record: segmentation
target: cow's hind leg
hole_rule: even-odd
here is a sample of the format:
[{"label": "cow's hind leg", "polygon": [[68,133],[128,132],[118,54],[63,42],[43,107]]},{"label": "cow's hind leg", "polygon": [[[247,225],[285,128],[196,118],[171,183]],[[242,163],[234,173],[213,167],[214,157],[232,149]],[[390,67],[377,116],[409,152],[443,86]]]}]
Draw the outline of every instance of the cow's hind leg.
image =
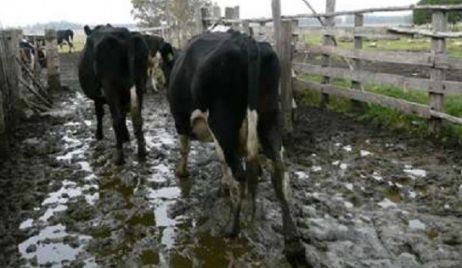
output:
[{"label": "cow's hind leg", "polygon": [[[260,140],[265,154],[271,159],[273,164],[272,183],[282,211],[283,225],[283,229],[285,241],[285,246],[284,253],[291,264],[295,267],[301,267],[308,266],[305,257],[305,249],[301,241],[295,224],[291,214],[288,198],[289,184],[289,176],[285,169],[285,165],[283,159],[283,150],[281,134],[278,130],[275,120],[276,116],[271,116],[269,120],[263,121],[259,128]],[[264,124],[269,122],[269,124]]]},{"label": "cow's hind leg", "polygon": [[104,111],[103,102],[102,100],[95,100],[95,111],[97,119],[96,138],[98,140],[102,140],[103,138],[103,128],[102,124],[104,115]]},{"label": "cow's hind leg", "polygon": [[138,150],[138,156],[140,160],[145,160],[147,152],[146,151],[146,145],[145,141],[142,127],[143,123],[142,114],[141,116],[142,108],[142,93],[145,87],[140,87],[139,83],[137,83],[137,86],[130,89],[130,99],[131,113],[134,131],[135,136],[137,140]]},{"label": "cow's hind leg", "polygon": [[222,113],[219,118],[214,118],[214,116],[211,112],[210,121],[210,127],[216,148],[218,156],[222,165],[224,180],[228,185],[232,208],[232,216],[233,218],[228,235],[232,237],[237,236],[240,230],[240,213],[242,205],[242,199],[244,192],[245,175],[238,155],[239,135],[239,124],[234,124],[232,119],[233,117],[227,117]]},{"label": "cow's hind leg", "polygon": [[190,150],[190,140],[188,136],[184,135],[180,135],[179,138],[180,152],[181,158],[179,163],[176,169],[176,175],[180,178],[184,178],[189,176],[189,174],[187,170],[187,163]]},{"label": "cow's hind leg", "polygon": [[116,166],[117,165],[122,165],[124,162],[124,155],[123,150],[124,136],[123,131],[124,133],[124,127],[126,128],[125,124],[125,120],[122,112],[120,108],[113,105],[110,105],[111,115],[112,113],[113,126],[116,138],[116,147],[117,153],[115,161]]}]

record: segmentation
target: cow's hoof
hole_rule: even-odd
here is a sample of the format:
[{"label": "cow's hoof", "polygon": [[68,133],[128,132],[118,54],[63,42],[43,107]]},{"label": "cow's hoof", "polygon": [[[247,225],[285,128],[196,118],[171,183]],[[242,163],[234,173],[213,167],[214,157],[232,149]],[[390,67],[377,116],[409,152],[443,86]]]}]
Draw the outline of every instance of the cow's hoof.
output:
[{"label": "cow's hoof", "polygon": [[116,164],[114,165],[121,166],[125,164],[125,160],[122,158],[117,158],[114,163]]},{"label": "cow's hoof", "polygon": [[224,237],[230,239],[234,239],[238,238],[239,234],[239,228],[237,228],[233,225],[235,224],[230,224],[225,228],[224,233]]},{"label": "cow's hoof", "polygon": [[117,155],[114,162],[115,162],[115,165],[120,166],[124,164],[125,162],[124,157],[124,153],[123,155],[122,151],[118,151],[117,154]]},{"label": "cow's hoof", "polygon": [[184,169],[179,167],[176,170],[175,175],[176,173],[176,177],[181,178],[185,178],[189,177],[190,174],[189,173],[187,170],[188,169]]},{"label": "cow's hoof", "polygon": [[230,197],[230,190],[228,186],[222,184],[218,192],[219,194],[218,198],[219,197],[227,198]]},{"label": "cow's hoof", "polygon": [[138,160],[142,162],[144,162],[145,161],[147,156],[147,152],[146,149],[142,149],[140,150],[139,148],[138,153]]},{"label": "cow's hoof", "polygon": [[284,253],[288,261],[291,265],[293,267],[312,267],[312,266],[308,261],[306,257],[305,250],[305,248],[299,240],[296,240],[285,244]]}]

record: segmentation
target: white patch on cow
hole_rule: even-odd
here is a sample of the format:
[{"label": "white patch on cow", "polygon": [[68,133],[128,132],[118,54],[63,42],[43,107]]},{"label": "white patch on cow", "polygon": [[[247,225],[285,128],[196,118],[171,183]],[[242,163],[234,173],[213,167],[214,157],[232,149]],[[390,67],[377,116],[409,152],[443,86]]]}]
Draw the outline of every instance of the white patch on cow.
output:
[{"label": "white patch on cow", "polygon": [[[198,109],[197,109],[192,112],[190,119],[190,121],[193,133],[197,136],[198,140],[203,142],[207,142],[211,141],[210,136],[212,135],[208,125],[208,118],[209,114],[208,111],[204,112]],[[198,122],[196,121],[199,119],[203,119]]]},{"label": "white patch on cow", "polygon": [[223,25],[219,24],[215,24],[211,26],[208,29],[209,32],[226,32],[230,30],[231,28],[228,26]]},{"label": "white patch on cow", "polygon": [[286,171],[285,171],[283,176],[283,180],[282,184],[283,188],[283,193],[287,200],[291,198],[290,183],[289,179],[290,181],[289,173]]},{"label": "white patch on cow", "polygon": [[294,109],[294,110],[298,108],[297,104],[294,98],[292,98],[292,109]]},{"label": "white patch on cow", "polygon": [[156,92],[158,92],[157,83],[153,70],[151,73],[151,81],[153,89]]},{"label": "white patch on cow", "polygon": [[240,192],[239,183],[234,179],[231,168],[227,165],[225,158],[224,152],[215,136],[212,131],[210,132],[213,139],[216,152],[221,164],[222,174],[223,172],[221,182],[223,186],[229,189],[231,197],[231,201],[236,205],[238,201],[239,203],[240,196]]},{"label": "white patch on cow", "polygon": [[280,155],[281,162],[282,161],[284,161],[285,150],[284,146],[281,146]]},{"label": "white patch on cow", "polygon": [[35,69],[35,57],[33,53],[31,53],[30,56],[30,69],[33,70]]},{"label": "white patch on cow", "polygon": [[132,111],[137,111],[139,109],[138,104],[138,98],[135,85],[130,90],[130,102]]},{"label": "white patch on cow", "polygon": [[217,155],[219,159],[221,162],[225,162],[225,159],[224,152],[215,136],[212,131],[211,134],[211,135],[213,139],[215,148],[217,153]]},{"label": "white patch on cow", "polygon": [[247,111],[248,131],[247,147],[248,157],[251,159],[257,156],[258,154],[258,136],[257,131],[258,115],[256,111],[248,109]]}]

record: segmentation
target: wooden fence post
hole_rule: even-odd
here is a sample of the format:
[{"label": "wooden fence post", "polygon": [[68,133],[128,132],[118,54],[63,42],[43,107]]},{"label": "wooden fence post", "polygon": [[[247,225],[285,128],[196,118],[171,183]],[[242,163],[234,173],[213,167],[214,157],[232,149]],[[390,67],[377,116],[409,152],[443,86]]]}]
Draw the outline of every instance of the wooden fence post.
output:
[{"label": "wooden fence post", "polygon": [[8,113],[10,113],[9,120],[7,120],[7,128],[14,127],[17,123],[19,111],[19,98],[21,93],[20,90],[19,78],[21,71],[17,62],[15,58],[19,56],[19,43],[20,39],[21,31],[17,30],[7,30],[6,33],[6,51],[7,53],[6,58],[6,62],[7,66],[3,66],[7,68],[7,75],[9,82],[9,87],[7,87],[10,95],[9,99],[3,101],[8,101],[7,105],[9,106]]},{"label": "wooden fence post", "polygon": [[[326,13],[331,13],[335,12],[335,10],[336,0],[326,0]],[[323,45],[328,46],[332,46],[334,45],[332,36],[327,34],[325,34],[323,38]],[[325,108],[327,105],[329,101],[329,95],[322,92],[321,97],[321,107]],[[325,19],[325,23],[327,27],[331,27],[335,26],[335,16],[330,16],[332,17],[326,17]],[[326,54],[325,53],[322,57],[322,66],[325,67],[329,67],[330,63],[330,56]],[[322,84],[329,84],[331,79],[328,76],[324,76],[322,80]]]},{"label": "wooden fence post", "polygon": [[[445,79],[445,74],[444,70],[436,67],[433,67],[430,72],[430,78],[433,83],[429,92],[430,102],[430,109],[437,111],[443,111],[444,99],[444,88],[442,83]],[[448,13],[443,11],[438,10],[434,10],[432,14],[432,25],[433,31],[438,32],[443,32],[447,31],[448,17]],[[446,38],[438,38],[434,37],[432,40],[432,53],[435,55],[441,55],[446,53]],[[441,123],[441,119],[432,117],[429,123],[431,132],[436,132],[440,129]]]},{"label": "wooden fence post", "polygon": [[0,158],[7,156],[8,152],[8,144],[6,123],[5,120],[4,103],[3,99],[4,91],[8,90],[7,83],[5,75],[5,71],[3,67],[4,63],[4,58],[5,50],[3,44],[3,32],[0,32]]},{"label": "wooden fence post", "polygon": [[225,10],[225,19],[233,19],[234,15],[234,8],[230,7],[226,7]]},{"label": "wooden fence post", "polygon": [[213,19],[214,18],[219,20],[221,17],[221,8],[218,6],[214,6],[212,10]]},{"label": "wooden fence post", "polygon": [[[364,15],[361,13],[356,13],[354,17],[354,27],[356,28],[365,26],[364,25]],[[363,38],[360,36],[355,35],[354,38],[354,49],[359,50],[363,49]],[[359,59],[353,59],[353,67],[355,71],[359,71],[361,68],[361,60]],[[361,82],[357,81],[352,81],[352,88],[358,90],[362,90],[362,87]],[[353,109],[358,109],[360,108],[362,104],[358,101],[352,100],[352,103]]]},{"label": "wooden fence post", "polygon": [[292,30],[292,21],[288,20],[282,21],[281,34],[280,38],[282,39],[280,51],[281,77],[281,85],[280,92],[282,104],[283,124],[283,130],[285,136],[293,132],[292,111],[293,98],[292,89],[292,37],[293,39]]},{"label": "wooden fence post", "polygon": [[39,55],[39,51],[40,45],[39,47],[38,41],[36,37],[33,37],[34,49],[34,57],[35,57],[33,74],[36,79],[40,79]]},{"label": "wooden fence post", "polygon": [[210,17],[209,9],[205,7],[202,7],[200,10],[202,25],[202,31],[206,31],[210,25],[210,22],[205,19],[211,18]]},{"label": "wooden fence post", "polygon": [[244,20],[242,25],[243,29],[243,32],[249,35],[249,36],[253,36],[253,32],[250,26],[250,22],[248,20]]},{"label": "wooden fence post", "polygon": [[20,94],[19,79],[20,69],[15,58],[19,56],[19,39],[22,31],[13,30],[0,31],[0,106],[0,154],[5,156],[8,151],[8,139],[7,135],[9,131],[17,125],[19,110],[19,98]]},{"label": "wooden fence post", "polygon": [[57,34],[56,30],[51,29],[47,29],[45,32],[46,49],[47,63],[47,77],[49,94],[52,91],[56,91],[61,90],[60,73],[60,68],[59,55],[57,43]]}]

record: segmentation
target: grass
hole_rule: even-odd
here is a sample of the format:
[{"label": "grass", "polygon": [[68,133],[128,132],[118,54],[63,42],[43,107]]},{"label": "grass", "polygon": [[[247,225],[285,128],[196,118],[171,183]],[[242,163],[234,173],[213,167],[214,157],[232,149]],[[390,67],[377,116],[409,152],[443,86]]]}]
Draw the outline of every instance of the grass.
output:
[{"label": "grass", "polygon": [[[357,120],[365,122],[373,122],[384,127],[413,133],[425,136],[429,134],[427,120],[416,116],[408,115],[396,110],[383,107],[373,104],[362,104],[360,110],[353,106],[350,100],[343,98],[334,96],[330,96],[327,108],[342,113],[347,113],[354,116]],[[423,92],[417,91],[404,91],[398,87],[369,84],[365,84],[363,90],[383,95],[422,104],[429,104],[429,96]],[[454,116],[462,117],[462,95],[460,96],[446,96],[444,106],[445,112]],[[444,124],[444,128],[439,138],[443,140],[451,140],[462,144],[462,126],[448,124]],[[319,106],[321,101],[320,94],[309,90],[304,90],[299,94],[303,104],[311,106]],[[339,87],[348,88],[351,86],[351,81],[340,79],[333,79],[330,83]],[[323,77],[315,75],[306,75],[301,79],[317,82],[321,82]]]},{"label": "grass", "polygon": [[[73,52],[79,52],[83,50],[84,46],[84,41],[82,40],[74,40],[73,45],[74,45]],[[69,49],[69,48],[66,44],[61,47],[58,46],[58,49],[59,53],[68,53]]]}]

